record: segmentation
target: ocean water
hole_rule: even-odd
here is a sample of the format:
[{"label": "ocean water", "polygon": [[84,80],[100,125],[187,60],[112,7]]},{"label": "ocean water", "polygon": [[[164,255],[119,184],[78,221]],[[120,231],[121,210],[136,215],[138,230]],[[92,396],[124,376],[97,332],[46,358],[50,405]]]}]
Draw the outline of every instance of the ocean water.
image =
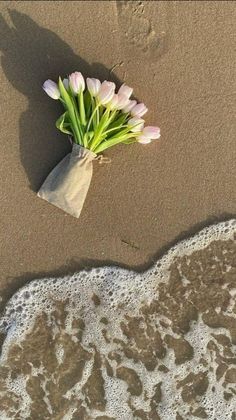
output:
[{"label": "ocean water", "polygon": [[236,220],[230,220],[204,229],[193,237],[176,245],[147,271],[139,273],[115,267],[97,268],[61,278],[42,279],[33,281],[21,289],[10,299],[0,321],[0,331],[4,336],[0,361],[0,419],[27,419],[130,420],[134,419],[175,420],[187,419],[236,420]]}]

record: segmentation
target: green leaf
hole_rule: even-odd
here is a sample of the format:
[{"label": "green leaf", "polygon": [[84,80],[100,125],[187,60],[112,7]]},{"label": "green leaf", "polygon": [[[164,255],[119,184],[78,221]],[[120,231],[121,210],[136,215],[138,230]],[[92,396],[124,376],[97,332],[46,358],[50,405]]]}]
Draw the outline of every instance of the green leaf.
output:
[{"label": "green leaf", "polygon": [[69,114],[73,114],[74,116],[74,109],[72,100],[64,86],[64,85],[60,77],[59,78],[59,89],[62,97],[65,102],[66,105],[68,109]]},{"label": "green leaf", "polygon": [[134,136],[134,134],[130,132],[130,127],[126,127],[121,130],[120,130],[116,133],[109,137],[109,141],[112,140],[117,140],[115,139],[123,137],[127,135],[130,136],[130,134],[133,136]]},{"label": "green leaf", "polygon": [[84,102],[84,95],[82,90],[78,96],[79,112],[82,125],[86,126],[86,116]]},{"label": "green leaf", "polygon": [[126,143],[130,138],[134,139],[135,142],[137,140],[133,137],[134,135],[133,133],[129,135],[124,135],[113,139],[111,140],[104,141],[98,145],[97,146],[93,151],[96,153],[99,153],[111,147],[120,143]]},{"label": "green leaf", "polygon": [[65,113],[60,116],[56,122],[56,127],[62,132],[66,134],[73,134],[73,132],[68,130],[66,127],[70,127],[70,123],[67,121],[66,120],[68,117],[68,112],[66,111]]},{"label": "green leaf", "polygon": [[122,142],[125,144],[130,144],[138,142],[137,141],[137,139],[135,138],[131,139],[128,140]]},{"label": "green leaf", "polygon": [[112,128],[106,131],[104,134],[106,134],[107,139],[111,138],[112,137],[115,135],[116,135],[121,131],[122,125],[119,125],[119,126]]},{"label": "green leaf", "polygon": [[90,142],[92,139],[94,135],[94,131],[89,131],[87,134],[88,138],[88,142]]},{"label": "green leaf", "polygon": [[76,136],[76,141],[81,144],[81,137],[76,116],[74,107],[73,102],[64,86],[64,85],[60,77],[59,78],[59,83],[58,83],[61,96],[64,101],[67,108],[68,112],[71,122],[73,128]]},{"label": "green leaf", "polygon": [[89,118],[91,110],[91,96],[88,90],[84,93],[84,105],[87,119]]},{"label": "green leaf", "polygon": [[99,123],[94,132],[94,138],[91,144],[91,149],[92,151],[100,144],[101,140],[101,136],[107,125],[109,120],[109,112],[110,111],[106,110],[103,115]]},{"label": "green leaf", "polygon": [[108,129],[110,129],[122,126],[126,120],[127,119],[126,114],[123,114],[120,116],[110,124],[109,123]]}]

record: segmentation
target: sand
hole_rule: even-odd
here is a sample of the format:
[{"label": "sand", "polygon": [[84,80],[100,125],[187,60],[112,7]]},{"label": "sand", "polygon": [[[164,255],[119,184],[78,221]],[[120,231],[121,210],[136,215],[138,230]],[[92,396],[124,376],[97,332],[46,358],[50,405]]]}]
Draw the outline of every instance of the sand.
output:
[{"label": "sand", "polygon": [[[76,1],[72,2],[6,1],[0,3],[1,91],[2,106],[0,115],[2,146],[0,169],[1,212],[0,217],[0,311],[18,288],[31,280],[53,277],[60,279],[43,281],[47,292],[44,299],[42,281],[29,284],[8,303],[4,327],[0,332],[1,357],[0,372],[0,416],[41,418],[90,419],[173,419],[204,418],[235,419],[235,339],[235,244],[232,239],[214,241],[207,247],[185,255],[182,245],[178,246],[180,252],[165,271],[159,259],[170,246],[198,231],[204,226],[234,217],[236,213],[235,78],[235,29],[236,7],[234,2]],[[123,81],[134,88],[136,97],[148,106],[147,123],[161,126],[161,140],[146,146],[137,145],[117,147],[106,152],[112,163],[104,165],[94,164],[94,175],[80,220],[75,219],[36,197],[36,192],[49,172],[70,149],[69,140],[55,129],[55,122],[61,111],[59,104],[49,99],[40,87],[46,78],[56,79],[75,70],[82,71],[84,75],[113,80],[119,84]],[[130,271],[110,267],[81,274],[80,269],[104,265],[124,267]],[[29,322],[33,323],[25,336],[22,332]],[[126,301],[126,290],[131,299]],[[33,319],[28,316],[33,308]]]},{"label": "sand", "polygon": [[[1,156],[0,173],[1,215],[0,222],[1,288],[2,302],[27,281],[45,276],[67,274],[85,267],[112,263],[140,270],[147,267],[172,244],[212,222],[226,219],[236,214],[235,198],[236,153],[235,138],[235,23],[236,7],[234,2],[125,2],[121,1],[29,2],[1,1],[0,35],[1,55]],[[36,192],[48,173],[70,148],[67,138],[56,130],[55,121],[60,112],[59,105],[48,98],[41,89],[43,80],[56,77],[78,69],[86,75],[123,81],[134,87],[136,96],[149,107],[148,123],[161,126],[162,136],[160,141],[146,146],[137,145],[118,147],[105,153],[112,159],[111,165],[94,165],[94,177],[81,217],[78,221],[36,197]]]}]

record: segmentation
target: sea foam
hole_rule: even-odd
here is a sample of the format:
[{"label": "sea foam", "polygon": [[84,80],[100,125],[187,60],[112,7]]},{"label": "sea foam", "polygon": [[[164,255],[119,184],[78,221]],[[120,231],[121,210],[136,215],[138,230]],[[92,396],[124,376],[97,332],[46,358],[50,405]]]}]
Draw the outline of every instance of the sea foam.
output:
[{"label": "sea foam", "polygon": [[226,420],[235,418],[236,392],[235,346],[236,342],[236,257],[235,242],[236,220],[230,220],[206,228],[191,238],[179,243],[171,249],[147,271],[140,273],[116,267],[104,267],[81,271],[71,276],[34,280],[19,290],[8,302],[0,322],[0,329],[5,335],[0,362],[0,419],[33,418],[39,412],[37,419],[115,419],[119,420],[140,419],[162,419],[167,420],[201,418]]}]

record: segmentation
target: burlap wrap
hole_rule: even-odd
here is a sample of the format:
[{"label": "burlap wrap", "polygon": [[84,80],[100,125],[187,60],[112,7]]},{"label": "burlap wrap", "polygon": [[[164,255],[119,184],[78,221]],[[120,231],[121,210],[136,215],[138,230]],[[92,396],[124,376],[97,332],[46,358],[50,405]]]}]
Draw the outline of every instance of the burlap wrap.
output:
[{"label": "burlap wrap", "polygon": [[93,169],[93,165],[92,161],[96,158],[96,154],[77,144],[73,143],[72,151],[64,157],[54,169],[50,173],[44,182],[37,194],[38,196],[63,210],[73,216],[77,218],[79,217],[90,185]]}]

